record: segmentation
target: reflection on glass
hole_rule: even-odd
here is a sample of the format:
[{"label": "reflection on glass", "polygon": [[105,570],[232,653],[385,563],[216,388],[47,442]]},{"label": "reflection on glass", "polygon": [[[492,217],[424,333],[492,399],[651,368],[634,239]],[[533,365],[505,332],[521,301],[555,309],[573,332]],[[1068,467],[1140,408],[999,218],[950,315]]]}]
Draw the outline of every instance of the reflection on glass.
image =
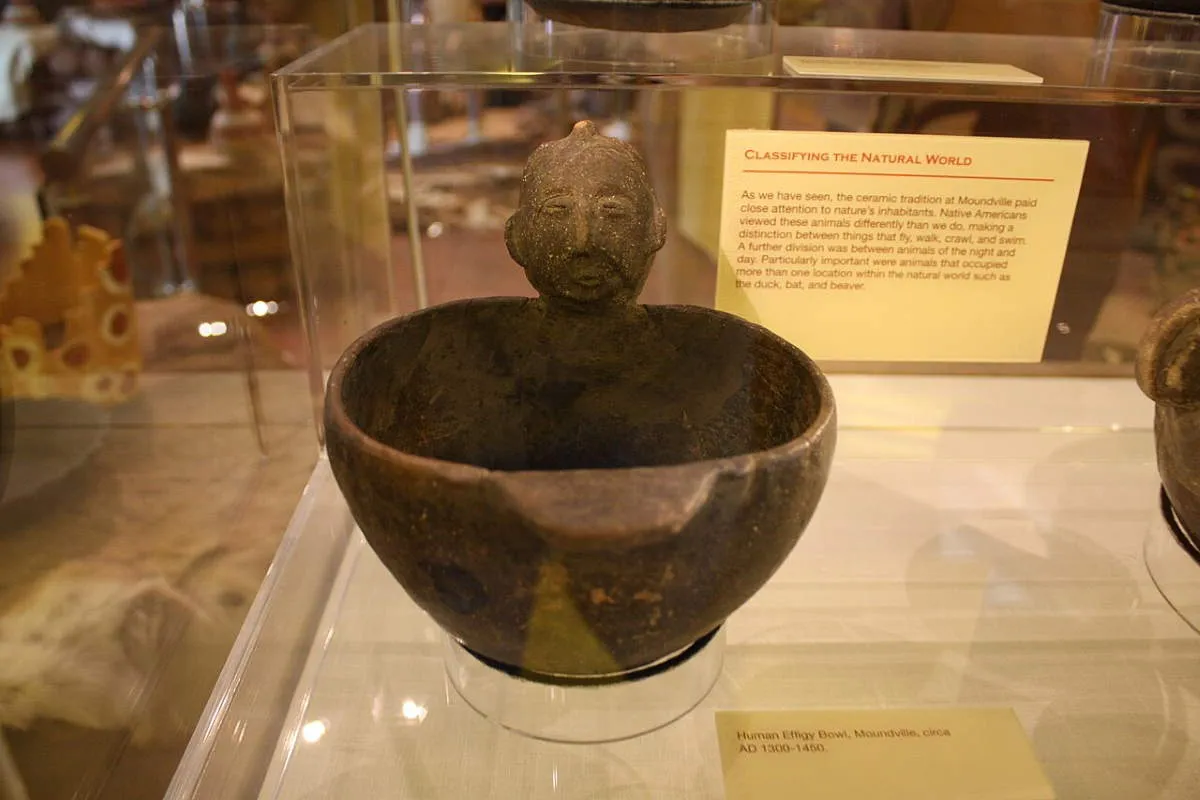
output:
[{"label": "reflection on glass", "polygon": [[327,732],[327,724],[322,720],[313,720],[303,725],[301,729],[301,736],[305,742],[312,744],[319,742]]},{"label": "reflection on glass", "polygon": [[428,709],[423,705],[411,699],[405,699],[401,706],[401,715],[407,721],[419,723],[424,720],[428,713]]},{"label": "reflection on glass", "polygon": [[222,321],[214,321],[212,322],[202,322],[197,327],[199,335],[204,338],[209,338],[222,336],[227,333],[228,327],[226,323]]},{"label": "reflection on glass", "polygon": [[258,300],[246,305],[246,310],[247,314],[254,317],[264,317],[278,313],[279,309],[279,303],[273,300],[267,301]]}]

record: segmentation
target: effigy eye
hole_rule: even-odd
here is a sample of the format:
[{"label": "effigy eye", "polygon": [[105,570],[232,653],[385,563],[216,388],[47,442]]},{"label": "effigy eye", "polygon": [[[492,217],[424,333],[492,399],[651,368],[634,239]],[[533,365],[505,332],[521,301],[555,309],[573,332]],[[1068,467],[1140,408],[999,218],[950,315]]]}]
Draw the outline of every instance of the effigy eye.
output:
[{"label": "effigy eye", "polygon": [[629,204],[618,199],[610,199],[602,201],[599,205],[599,209],[602,215],[609,218],[622,218],[630,216],[633,210]]},{"label": "effigy eye", "polygon": [[569,213],[571,207],[567,203],[560,201],[552,201],[545,204],[540,207],[540,212],[549,216],[560,216]]}]

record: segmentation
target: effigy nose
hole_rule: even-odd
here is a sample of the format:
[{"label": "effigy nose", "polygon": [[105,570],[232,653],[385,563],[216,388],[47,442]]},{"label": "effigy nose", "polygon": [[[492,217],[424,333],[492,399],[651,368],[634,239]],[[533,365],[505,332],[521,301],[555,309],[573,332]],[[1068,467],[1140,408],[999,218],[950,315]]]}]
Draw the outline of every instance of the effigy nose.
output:
[{"label": "effigy nose", "polygon": [[581,251],[587,248],[590,237],[590,225],[586,208],[579,204],[574,204],[571,214],[571,243],[574,250]]}]

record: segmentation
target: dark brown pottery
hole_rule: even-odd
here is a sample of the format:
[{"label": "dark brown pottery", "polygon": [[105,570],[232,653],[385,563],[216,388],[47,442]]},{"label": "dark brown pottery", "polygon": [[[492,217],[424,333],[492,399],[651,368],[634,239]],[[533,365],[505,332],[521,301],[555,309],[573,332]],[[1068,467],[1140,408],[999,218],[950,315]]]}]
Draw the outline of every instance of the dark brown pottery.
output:
[{"label": "dark brown pottery", "polygon": [[328,455],[339,485],[368,542],[412,598],[448,632],[477,654],[531,676],[618,676],[670,657],[711,632],[764,585],[787,557],[812,516],[826,483],[836,438],[834,395],[820,370],[803,352],[771,332],[732,315],[693,306],[639,306],[635,301],[663,238],[663,220],[637,152],[581,123],[567,138],[541,147],[527,164],[519,206],[506,231],[510,251],[541,295],[538,299],[492,298],[449,303],[395,319],[365,334],[344,353],[329,379],[325,420]]},{"label": "dark brown pottery", "polygon": [[1178,520],[1194,544],[1200,544],[1200,290],[1194,290],[1175,299],[1159,312],[1143,336],[1139,348],[1135,375],[1142,391],[1156,403],[1155,434],[1158,469],[1163,489]]}]

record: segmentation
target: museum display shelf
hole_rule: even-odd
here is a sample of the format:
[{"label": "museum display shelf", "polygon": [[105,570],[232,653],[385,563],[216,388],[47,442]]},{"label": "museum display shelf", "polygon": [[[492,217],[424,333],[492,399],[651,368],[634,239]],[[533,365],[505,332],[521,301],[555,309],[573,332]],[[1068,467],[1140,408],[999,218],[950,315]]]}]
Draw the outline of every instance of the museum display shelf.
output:
[{"label": "museum display shelf", "polygon": [[791,557],[762,591],[727,622],[724,667],[711,694],[684,718],[649,735],[607,744],[554,744],[507,731],[464,703],[448,679],[444,635],[407,598],[358,534],[325,463],[319,464],[171,789],[170,798],[722,798],[722,791],[713,710],[1011,706],[1060,797],[1191,799],[1200,774],[1200,639],[1160,596],[1141,555],[1159,511],[1149,403],[1127,379],[834,375],[842,415],[841,438],[825,500]]}]

